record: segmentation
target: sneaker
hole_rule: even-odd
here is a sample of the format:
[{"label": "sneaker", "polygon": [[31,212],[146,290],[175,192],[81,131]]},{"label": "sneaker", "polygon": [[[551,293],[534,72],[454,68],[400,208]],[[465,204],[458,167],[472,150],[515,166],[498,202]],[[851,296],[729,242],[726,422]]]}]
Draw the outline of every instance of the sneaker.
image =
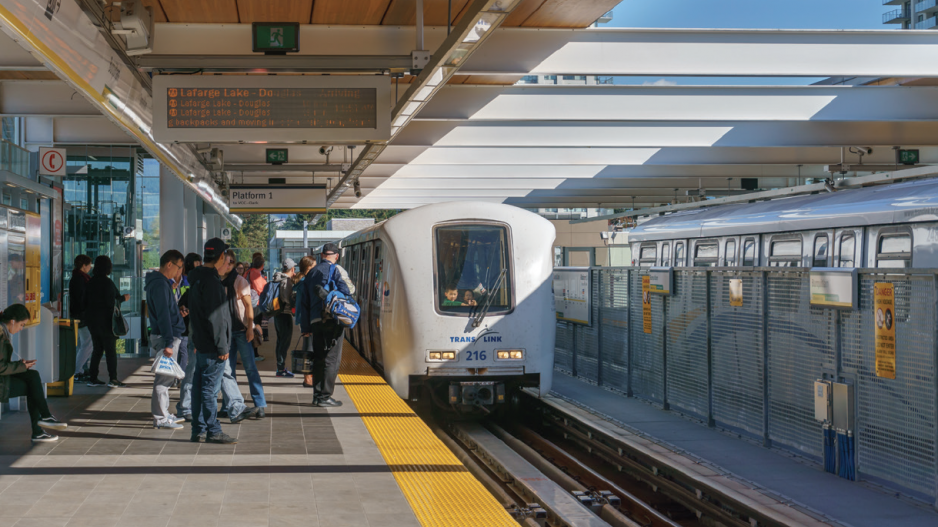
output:
[{"label": "sneaker", "polygon": [[227,444],[235,444],[238,442],[237,439],[230,436],[222,432],[222,433],[216,435],[206,436],[205,443]]},{"label": "sneaker", "polygon": [[238,423],[244,420],[249,418],[253,419],[257,418],[257,412],[258,408],[245,408],[240,414],[236,416],[231,418],[230,423],[234,424]]},{"label": "sneaker", "polygon": [[67,424],[59,421],[53,416],[48,417],[40,419],[37,424],[44,429],[63,430],[67,428]]},{"label": "sneaker", "polygon": [[255,358],[255,362],[263,362],[265,359],[265,357],[263,356],[256,356]]},{"label": "sneaker", "polygon": [[158,429],[162,428],[173,429],[183,429],[184,426],[174,421],[166,421],[160,422],[154,421],[154,428]]},{"label": "sneaker", "polygon": [[205,443],[206,441],[206,434],[198,434],[200,435],[192,436],[190,438],[190,442],[197,443]]},{"label": "sneaker", "polygon": [[258,419],[263,419],[266,417],[265,413],[265,409],[261,407],[257,407],[256,410],[256,414],[255,418]]},{"label": "sneaker", "polygon": [[92,387],[102,387],[107,385],[108,384],[96,378],[89,381],[88,380],[87,386]]},{"label": "sneaker", "polygon": [[191,422],[192,420],[192,413],[182,414],[182,419],[186,422]]},{"label": "sneaker", "polygon": [[294,374],[288,370],[283,369],[285,370],[278,370],[276,374],[277,378],[278,377],[294,378]]},{"label": "sneaker", "polygon": [[[175,423],[181,423],[186,421],[186,419],[184,418],[178,417],[173,414],[170,414],[168,418],[169,421]],[[190,415],[190,419],[191,421],[191,417]]]},{"label": "sneaker", "polygon": [[339,407],[343,405],[343,403],[331,397],[324,398],[320,398],[314,399],[313,404],[314,406],[325,407]]},{"label": "sneaker", "polygon": [[222,409],[217,412],[217,417],[220,418],[227,418],[228,416],[227,410]]},{"label": "sneaker", "polygon": [[47,432],[43,432],[39,434],[34,434],[31,438],[32,442],[53,442],[58,440],[58,436]]},{"label": "sneaker", "polygon": [[120,382],[122,381],[116,380],[112,380],[107,383],[107,387],[116,388],[127,387],[127,384]]}]

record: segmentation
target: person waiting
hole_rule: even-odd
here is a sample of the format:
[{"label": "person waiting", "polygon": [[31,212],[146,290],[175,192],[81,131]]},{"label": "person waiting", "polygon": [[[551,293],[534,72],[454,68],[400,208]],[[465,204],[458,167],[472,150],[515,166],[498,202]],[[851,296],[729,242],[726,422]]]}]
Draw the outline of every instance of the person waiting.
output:
[{"label": "person waiting", "polygon": [[[159,270],[148,273],[145,279],[145,291],[147,296],[149,321],[151,328],[150,342],[152,353],[158,362],[161,355],[175,359],[179,356],[185,324],[171,286],[178,281],[184,267],[184,256],[178,250],[168,250],[161,257]],[[154,378],[151,406],[154,428],[180,429],[184,427],[179,422],[185,420],[176,418],[169,410],[170,399],[168,391],[176,379],[172,376],[156,374]]]},{"label": "person waiting", "polygon": [[279,311],[273,314],[275,330],[277,334],[276,351],[277,371],[275,376],[291,378],[295,375],[286,367],[293,334],[293,320],[292,309],[295,302],[292,291],[293,282],[296,264],[291,258],[286,258],[282,264],[282,270],[274,274],[271,281],[279,284]]},{"label": "person waiting", "polygon": [[44,429],[61,430],[66,428],[67,424],[59,421],[50,413],[44,394],[42,381],[38,372],[32,369],[37,360],[12,360],[13,348],[11,337],[23,329],[31,317],[27,309],[23,304],[13,304],[0,313],[0,402],[5,403],[12,397],[27,396],[27,406],[31,421],[33,442],[52,442],[58,440],[58,436]]},{"label": "person waiting", "polygon": [[88,386],[96,387],[105,385],[98,377],[102,355],[106,358],[109,380],[107,387],[123,387],[127,385],[118,380],[116,344],[117,338],[114,334],[112,325],[116,307],[123,301],[129,300],[130,294],[121,295],[117,287],[109,277],[112,271],[112,263],[109,257],[100,254],[95,260],[94,267],[91,280],[87,283],[87,293],[86,322],[92,337],[94,349],[92,353]]},{"label": "person waiting", "polygon": [[85,321],[85,315],[87,295],[86,296],[87,284],[91,278],[89,274],[92,267],[92,259],[83,253],[74,258],[74,266],[69,284],[69,317],[79,321],[76,360],[76,381],[87,381],[88,372],[84,368],[93,353],[93,344],[90,332]]}]

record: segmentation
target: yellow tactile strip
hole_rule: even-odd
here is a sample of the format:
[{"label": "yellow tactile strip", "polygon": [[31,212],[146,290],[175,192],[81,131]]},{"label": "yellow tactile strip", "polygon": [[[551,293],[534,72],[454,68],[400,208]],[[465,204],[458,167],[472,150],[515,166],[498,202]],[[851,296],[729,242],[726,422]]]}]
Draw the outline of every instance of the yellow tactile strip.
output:
[{"label": "yellow tactile strip", "polygon": [[517,527],[517,523],[456,458],[410,408],[356,351],[347,347],[342,359],[339,378],[355,405],[372,437],[421,524],[426,527],[449,526],[502,526]]}]

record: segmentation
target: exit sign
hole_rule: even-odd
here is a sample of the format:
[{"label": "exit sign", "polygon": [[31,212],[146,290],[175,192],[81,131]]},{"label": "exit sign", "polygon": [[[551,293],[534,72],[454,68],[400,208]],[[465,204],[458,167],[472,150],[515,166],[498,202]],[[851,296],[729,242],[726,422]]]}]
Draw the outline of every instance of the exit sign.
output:
[{"label": "exit sign", "polygon": [[275,164],[279,165],[288,162],[288,149],[266,149],[266,162],[270,164]]},{"label": "exit sign", "polygon": [[268,23],[254,22],[252,25],[252,48],[254,52],[262,52],[266,54],[284,54],[288,52],[299,52],[299,23],[292,22],[276,23]]},{"label": "exit sign", "polygon": [[919,163],[919,150],[899,150],[899,163],[907,165],[915,165]]}]

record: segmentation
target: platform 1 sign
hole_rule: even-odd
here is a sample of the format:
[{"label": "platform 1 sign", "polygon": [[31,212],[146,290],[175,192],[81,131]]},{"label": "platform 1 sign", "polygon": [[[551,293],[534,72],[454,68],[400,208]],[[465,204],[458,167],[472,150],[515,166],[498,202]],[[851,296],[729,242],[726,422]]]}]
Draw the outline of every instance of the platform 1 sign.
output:
[{"label": "platform 1 sign", "polygon": [[591,294],[590,271],[588,267],[563,267],[553,269],[553,287],[556,315],[557,320],[590,326],[591,304],[590,300]]},{"label": "platform 1 sign", "polygon": [[318,214],[326,212],[326,187],[321,185],[232,185],[229,190],[229,208],[232,214]]},{"label": "platform 1 sign", "polygon": [[810,293],[810,304],[814,306],[844,309],[858,309],[858,276],[856,268],[812,268],[809,273]]},{"label": "platform 1 sign", "polygon": [[385,76],[225,76],[158,75],[153,77],[154,121],[153,132],[155,140],[162,143],[183,142],[361,142],[390,139],[390,79]]}]

